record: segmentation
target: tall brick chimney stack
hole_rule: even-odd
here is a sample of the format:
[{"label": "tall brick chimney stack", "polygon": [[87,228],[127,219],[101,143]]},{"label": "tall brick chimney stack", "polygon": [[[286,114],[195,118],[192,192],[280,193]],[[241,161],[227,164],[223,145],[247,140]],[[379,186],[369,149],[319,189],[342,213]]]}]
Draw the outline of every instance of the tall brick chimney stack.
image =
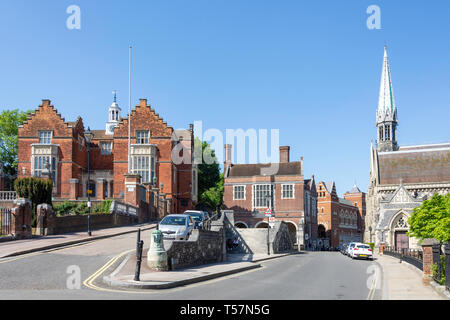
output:
[{"label": "tall brick chimney stack", "polygon": [[233,165],[232,164],[232,145],[228,144],[226,144],[225,147],[225,167]]},{"label": "tall brick chimney stack", "polygon": [[286,163],[290,162],[290,147],[288,146],[283,146],[281,147],[280,148],[280,163]]}]

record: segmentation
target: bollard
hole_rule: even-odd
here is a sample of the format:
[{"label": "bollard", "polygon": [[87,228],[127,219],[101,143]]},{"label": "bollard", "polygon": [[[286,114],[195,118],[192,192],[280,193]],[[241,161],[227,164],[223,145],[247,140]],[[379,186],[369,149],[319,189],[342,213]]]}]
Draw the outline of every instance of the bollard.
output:
[{"label": "bollard", "polygon": [[141,266],[142,256],[144,241],[140,241],[138,244],[137,253],[137,258],[135,274],[134,281],[140,281],[140,272]]},{"label": "bollard", "polygon": [[138,256],[139,246],[141,239],[141,230],[139,227],[137,235],[136,251],[136,256]]}]

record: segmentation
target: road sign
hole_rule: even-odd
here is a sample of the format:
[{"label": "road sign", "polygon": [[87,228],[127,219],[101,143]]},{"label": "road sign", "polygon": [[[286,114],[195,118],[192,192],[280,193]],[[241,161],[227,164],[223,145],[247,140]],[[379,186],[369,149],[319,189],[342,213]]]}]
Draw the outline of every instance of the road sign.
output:
[{"label": "road sign", "polygon": [[270,208],[268,208],[265,213],[265,214],[267,217],[271,217],[272,216],[272,212],[271,212]]}]

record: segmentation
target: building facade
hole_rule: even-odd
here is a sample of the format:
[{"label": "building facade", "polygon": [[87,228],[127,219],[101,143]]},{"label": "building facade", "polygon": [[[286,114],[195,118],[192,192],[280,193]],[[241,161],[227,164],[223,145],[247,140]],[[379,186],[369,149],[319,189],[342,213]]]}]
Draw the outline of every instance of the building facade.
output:
[{"label": "building facade", "polygon": [[[50,100],[43,100],[42,104],[28,118],[19,128],[18,147],[18,177],[34,176],[39,177],[48,165],[54,185],[53,193],[54,199],[69,200],[84,199],[89,195],[95,199],[124,199],[125,189],[125,174],[141,175],[140,182],[149,193],[157,187],[159,193],[165,194],[170,204],[172,212],[182,212],[193,207],[197,200],[197,169],[192,163],[193,137],[193,125],[187,130],[175,130],[164,122],[148,104],[146,99],[141,99],[129,117],[121,118],[119,107],[115,99],[108,111],[108,119],[105,130],[92,130],[92,139],[88,135],[81,116],[75,122],[67,122],[51,104]],[[172,161],[172,150],[178,150],[178,156],[191,161]],[[130,153],[128,149],[128,131],[129,121],[131,130],[130,143]],[[90,170],[88,179],[88,144],[90,149],[89,164]]]},{"label": "building facade", "polygon": [[361,192],[355,185],[353,189],[345,194],[343,199],[337,195],[335,182],[319,182],[317,185],[317,194],[318,228],[318,236],[320,240],[320,246],[335,248],[339,245],[351,242],[358,242],[362,241],[365,215],[366,210],[365,205],[365,193]]},{"label": "building facade", "polygon": [[292,242],[300,247],[310,247],[316,240],[317,221],[315,183],[314,178],[304,181],[303,160],[296,162],[290,162],[290,147],[280,147],[280,163],[276,164],[278,170],[276,174],[265,174],[265,169],[273,164],[232,164],[231,157],[231,145],[225,145],[224,188],[223,202],[226,209],[234,211],[235,226],[243,228],[268,228],[268,219],[264,214],[269,207],[277,222],[282,220],[288,224]]},{"label": "building facade", "polygon": [[370,183],[367,198],[367,206],[366,225],[364,239],[369,242],[374,242],[377,248],[381,243],[399,249],[418,248],[418,240],[407,236],[409,229],[408,221],[414,208],[436,193],[444,195],[450,191],[450,143],[423,145],[402,147],[397,144],[397,126],[398,122],[397,113],[392,85],[392,81],[387,52],[385,47],[379,102],[376,116],[377,136],[377,141],[375,145],[371,144],[370,157]]}]

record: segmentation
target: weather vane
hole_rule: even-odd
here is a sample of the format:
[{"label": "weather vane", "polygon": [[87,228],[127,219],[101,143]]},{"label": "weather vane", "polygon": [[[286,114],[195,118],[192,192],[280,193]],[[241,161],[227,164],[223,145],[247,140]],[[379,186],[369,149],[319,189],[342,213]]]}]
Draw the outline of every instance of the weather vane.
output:
[{"label": "weather vane", "polygon": [[117,103],[117,97],[116,93],[117,95],[117,90],[113,90],[113,92],[112,92],[114,95],[114,103]]}]

